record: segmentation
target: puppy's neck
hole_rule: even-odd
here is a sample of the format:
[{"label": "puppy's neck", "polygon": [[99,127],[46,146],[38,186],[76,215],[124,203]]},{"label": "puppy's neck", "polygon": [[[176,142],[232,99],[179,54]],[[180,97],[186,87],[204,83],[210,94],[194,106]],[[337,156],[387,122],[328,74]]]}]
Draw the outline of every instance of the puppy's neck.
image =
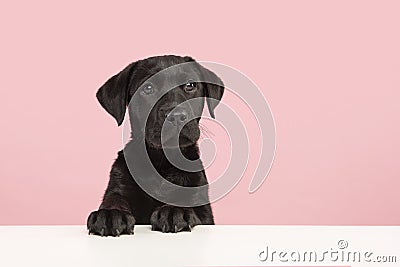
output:
[{"label": "puppy's neck", "polygon": [[199,159],[199,151],[198,144],[196,143],[192,145],[186,147],[164,148],[157,148],[151,145],[146,142],[146,149],[148,154],[151,159],[158,160],[167,160],[166,156],[165,155],[165,151],[167,151],[169,155],[177,155],[180,153],[186,158],[189,160],[194,160]]}]

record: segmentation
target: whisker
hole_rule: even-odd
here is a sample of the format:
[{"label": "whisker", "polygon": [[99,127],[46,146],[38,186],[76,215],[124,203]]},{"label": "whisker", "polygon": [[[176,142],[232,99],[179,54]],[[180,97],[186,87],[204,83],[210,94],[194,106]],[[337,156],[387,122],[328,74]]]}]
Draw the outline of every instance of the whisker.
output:
[{"label": "whisker", "polygon": [[201,123],[199,123],[200,133],[200,139],[205,139],[210,138],[215,136],[206,126]]}]

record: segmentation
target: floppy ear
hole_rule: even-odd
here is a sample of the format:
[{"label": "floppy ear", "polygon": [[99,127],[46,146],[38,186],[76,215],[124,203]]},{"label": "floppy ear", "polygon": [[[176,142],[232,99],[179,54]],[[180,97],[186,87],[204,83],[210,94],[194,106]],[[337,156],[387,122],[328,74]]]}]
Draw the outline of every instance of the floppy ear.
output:
[{"label": "floppy ear", "polygon": [[202,71],[204,78],[205,91],[205,95],[207,98],[206,100],[209,111],[211,117],[215,119],[215,114],[214,112],[215,108],[219,103],[221,99],[224,92],[224,85],[221,79],[213,72],[203,67],[202,66]]},{"label": "floppy ear", "polygon": [[127,67],[117,74],[112,77],[101,87],[97,90],[96,96],[102,107],[111,115],[116,119],[118,126],[120,126],[123,122],[128,102],[129,92],[129,87],[131,75],[137,63],[131,63]]}]

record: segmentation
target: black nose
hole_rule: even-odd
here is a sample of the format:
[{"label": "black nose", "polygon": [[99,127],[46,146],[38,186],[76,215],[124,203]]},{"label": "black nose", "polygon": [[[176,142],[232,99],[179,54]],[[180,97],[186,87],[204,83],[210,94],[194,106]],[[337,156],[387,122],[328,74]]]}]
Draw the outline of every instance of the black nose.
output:
[{"label": "black nose", "polygon": [[170,123],[171,123],[176,126],[178,125],[182,125],[183,123],[187,121],[188,117],[188,115],[186,111],[184,110],[176,110],[172,112],[169,112],[166,116],[166,120]]}]

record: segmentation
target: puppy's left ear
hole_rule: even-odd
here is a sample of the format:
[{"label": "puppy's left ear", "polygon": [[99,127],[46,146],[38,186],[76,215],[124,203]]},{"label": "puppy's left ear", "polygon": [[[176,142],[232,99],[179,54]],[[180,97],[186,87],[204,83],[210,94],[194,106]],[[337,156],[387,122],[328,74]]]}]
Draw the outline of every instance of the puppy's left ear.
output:
[{"label": "puppy's left ear", "polygon": [[213,72],[204,67],[193,59],[193,58],[189,56],[185,56],[184,58],[186,62],[195,62],[199,68],[202,78],[204,89],[205,97],[207,97],[206,101],[211,117],[215,119],[215,114],[214,110],[219,103],[223,95],[225,89],[224,84],[220,78]]},{"label": "puppy's left ear", "polygon": [[225,89],[224,84],[220,78],[213,72],[203,67],[202,66],[202,71],[204,78],[205,91],[205,95],[207,98],[206,100],[209,111],[211,117],[215,119],[215,115],[214,111],[216,107],[219,103],[223,95]]},{"label": "puppy's left ear", "polygon": [[118,126],[122,124],[125,114],[128,103],[129,93],[129,85],[131,78],[132,73],[137,63],[131,63],[127,67],[117,74],[112,77],[101,87],[97,90],[96,96],[102,107],[111,115],[116,119]]}]

